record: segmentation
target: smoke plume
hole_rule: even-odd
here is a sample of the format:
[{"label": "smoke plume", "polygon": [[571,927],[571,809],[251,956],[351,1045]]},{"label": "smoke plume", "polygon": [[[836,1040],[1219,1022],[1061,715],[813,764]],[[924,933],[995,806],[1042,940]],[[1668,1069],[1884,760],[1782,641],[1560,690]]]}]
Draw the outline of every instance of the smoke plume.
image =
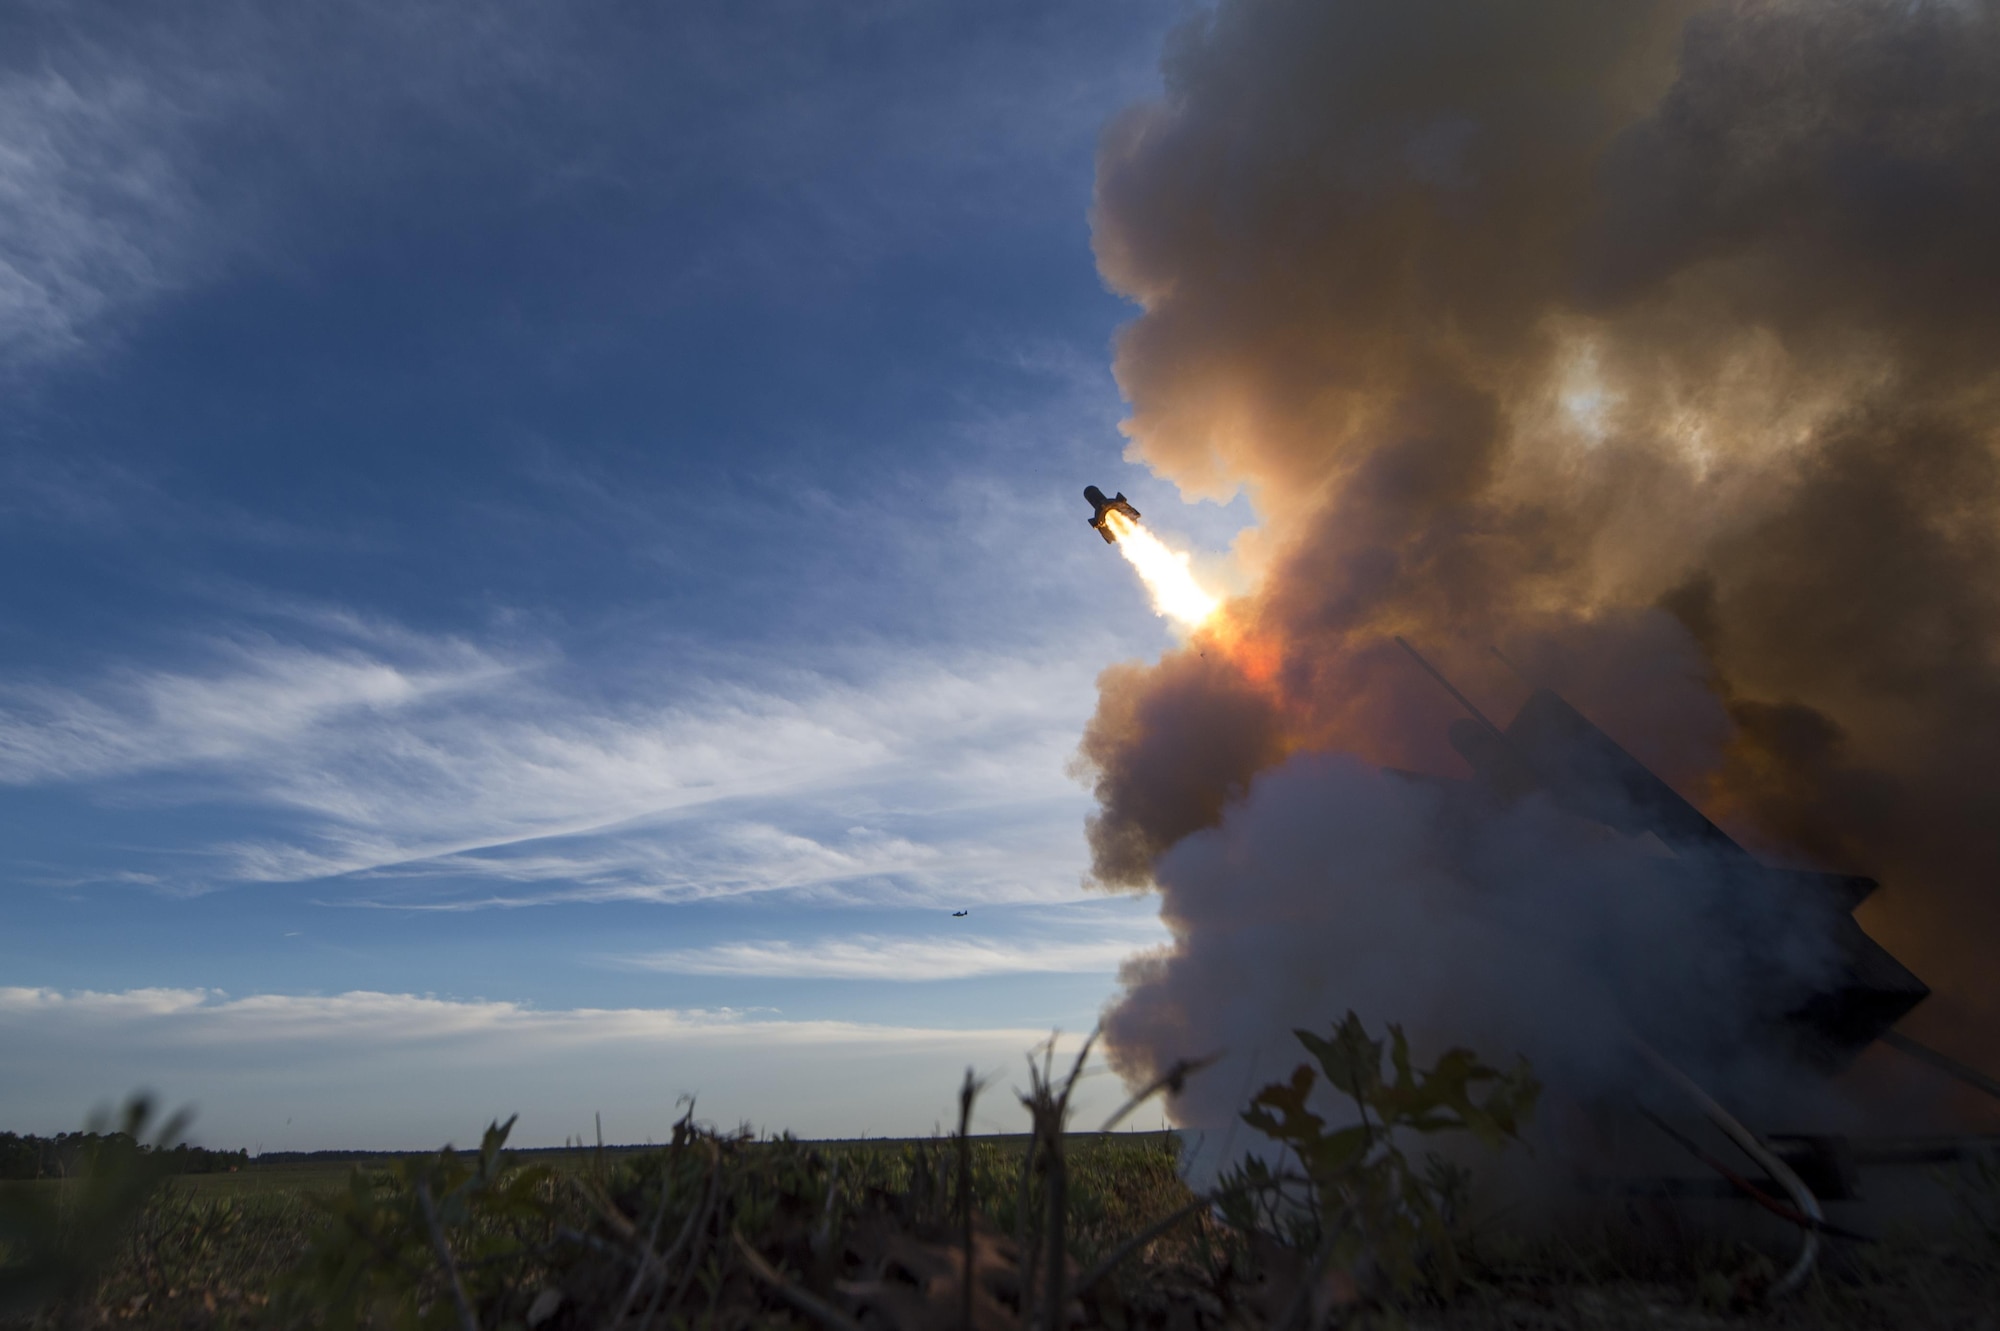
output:
[{"label": "smoke plume", "polygon": [[[1506,1054],[1533,1045],[1559,1063],[1606,1039],[1582,995],[1613,981],[1639,1002],[1728,1002],[1744,976],[1675,935],[1679,917],[1639,889],[1593,894],[1588,838],[1526,806],[1488,844],[1441,851],[1439,816],[1421,787],[1378,769],[1465,774],[1444,733],[1457,709],[1392,643],[1407,635],[1503,722],[1529,688],[1486,650],[1496,644],[1526,679],[1552,687],[1766,859],[1880,877],[1861,922],[1936,990],[1909,1026],[1969,1057],[1995,1049],[2000,1005],[1991,959],[2000,923],[2000,206],[2000,7],[1988,0],[1518,0],[1224,0],[1178,30],[1164,56],[1165,94],[1109,125],[1101,147],[1093,234],[1102,274],[1143,310],[1118,338],[1115,371],[1131,403],[1128,455],[1195,498],[1247,492],[1263,521],[1237,553],[1260,577],[1208,637],[1153,664],[1110,669],[1081,751],[1101,805],[1090,829],[1096,879],[1110,888],[1158,883],[1175,947],[1131,966],[1106,1027],[1120,1070],[1141,1079],[1177,1056],[1277,1044],[1354,1006]],[[1565,969],[1605,932],[1659,937],[1660,975],[1605,977]],[[1805,928],[1779,985],[1809,982],[1820,961]],[[1509,890],[1468,906],[1468,865]]]}]

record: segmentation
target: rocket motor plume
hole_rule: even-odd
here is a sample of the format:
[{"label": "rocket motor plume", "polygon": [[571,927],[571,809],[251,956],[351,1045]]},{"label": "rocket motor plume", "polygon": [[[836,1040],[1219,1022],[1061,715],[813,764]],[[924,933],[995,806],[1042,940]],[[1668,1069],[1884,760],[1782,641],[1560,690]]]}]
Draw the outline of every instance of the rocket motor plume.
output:
[{"label": "rocket motor plume", "polygon": [[[1675,917],[1622,917],[1583,886],[1603,867],[1562,822],[1532,810],[1446,864],[1434,806],[1381,768],[1465,776],[1445,734],[1454,709],[1392,643],[1407,635],[1493,714],[1504,716],[1528,688],[1486,652],[1496,645],[1766,858],[1876,875],[1886,883],[1858,918],[1938,991],[1912,1025],[1970,1058],[2000,1048],[2000,986],[1989,958],[2000,929],[2000,779],[2000,245],[2000,6],[1992,0],[1415,0],[1223,1],[1192,16],[1169,41],[1162,97],[1118,116],[1102,137],[1092,225],[1101,274],[1143,310],[1116,342],[1131,457],[1195,498],[1247,492],[1260,514],[1264,582],[1211,620],[1244,648],[1202,656],[1196,645],[1107,672],[1079,755],[1099,798],[1090,833],[1097,881],[1110,888],[1157,884],[1175,946],[1133,965],[1105,1026],[1112,1060],[1137,1084],[1189,1053],[1271,1046],[1350,1007],[1447,1038],[1521,1045],[1535,1028],[1581,1065],[1598,1046],[1574,975],[1561,1000],[1522,959],[1603,933],[1662,938],[1658,953],[1698,972]],[[1784,983],[1822,964],[1804,928]],[[1657,1005],[1705,1001],[1662,981],[1639,985]],[[1743,979],[1708,955],[1707,988],[1727,993]],[[1226,1101],[1242,1078],[1223,1069],[1206,1078]],[[1487,895],[1462,898],[1470,856]]]},{"label": "rocket motor plume", "polygon": [[1157,613],[1189,629],[1197,628],[1215,614],[1221,600],[1204,589],[1192,574],[1190,554],[1171,550],[1136,522],[1114,509],[1104,515],[1116,538],[1115,547],[1139,575],[1148,590]]}]

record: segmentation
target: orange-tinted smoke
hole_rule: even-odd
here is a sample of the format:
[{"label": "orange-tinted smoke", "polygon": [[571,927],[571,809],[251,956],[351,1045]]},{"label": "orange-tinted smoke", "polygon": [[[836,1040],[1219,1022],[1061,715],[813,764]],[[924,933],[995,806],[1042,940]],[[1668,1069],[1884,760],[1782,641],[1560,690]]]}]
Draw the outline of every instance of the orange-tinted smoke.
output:
[{"label": "orange-tinted smoke", "polygon": [[1442,736],[1452,708],[1389,643],[1400,632],[1428,650],[1504,723],[1526,688],[1486,652],[1495,643],[1762,850],[1883,878],[1863,922],[1939,991],[1915,1024],[1962,1048],[2000,1022],[2000,451],[2000,6],[1973,0],[1770,0],[1702,6],[1613,0],[1227,0],[1177,32],[1164,58],[1165,94],[1109,126],[1100,153],[1093,235],[1104,278],[1143,307],[1116,347],[1132,456],[1196,497],[1248,490],[1276,554],[1263,586],[1223,612],[1254,653],[1182,648],[1155,665],[1112,669],[1081,751],[1101,804],[1090,830],[1099,880],[1143,884],[1156,855],[1217,817],[1259,773],[1299,749],[1349,750],[1372,762],[1461,774]]}]

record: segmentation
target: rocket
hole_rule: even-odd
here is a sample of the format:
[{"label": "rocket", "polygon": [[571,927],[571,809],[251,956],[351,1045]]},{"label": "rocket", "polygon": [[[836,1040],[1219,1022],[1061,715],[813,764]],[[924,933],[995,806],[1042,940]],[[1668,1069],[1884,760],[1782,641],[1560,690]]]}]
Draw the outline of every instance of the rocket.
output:
[{"label": "rocket", "polygon": [[1088,521],[1089,525],[1098,531],[1106,543],[1115,543],[1117,538],[1106,519],[1107,513],[1114,510],[1136,521],[1141,517],[1140,512],[1128,502],[1122,492],[1108,499],[1098,487],[1092,485],[1086,487],[1083,492],[1084,498],[1093,506],[1093,516]]}]

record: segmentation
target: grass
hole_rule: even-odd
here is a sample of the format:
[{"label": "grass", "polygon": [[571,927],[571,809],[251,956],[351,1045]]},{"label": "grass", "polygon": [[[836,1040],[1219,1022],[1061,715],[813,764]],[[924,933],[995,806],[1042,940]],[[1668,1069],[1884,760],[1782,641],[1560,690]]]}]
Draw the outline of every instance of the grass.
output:
[{"label": "grass", "polygon": [[[1969,1231],[1952,1244],[1905,1234],[1875,1248],[1839,1247],[1800,1297],[1777,1305],[1758,1302],[1756,1288],[1774,1269],[1770,1256],[1748,1245],[1715,1239],[1634,1206],[1607,1225],[1525,1235],[1501,1221],[1477,1225],[1466,1236],[1467,1285],[1450,1301],[1409,1308],[1408,1325],[1450,1331],[1552,1331],[1556,1328],[1977,1328],[2000,1303],[2000,1248],[1983,1252]],[[319,1324],[314,1314],[285,1301],[328,1217],[328,1201],[349,1188],[351,1165],[274,1165],[176,1179],[150,1204],[95,1288],[45,1325],[196,1327],[293,1327]],[[1078,1134],[1067,1139],[1072,1252],[1083,1269],[1125,1235],[1183,1205],[1191,1196],[1174,1172],[1171,1139],[1148,1133],[1106,1139]],[[1126,1281],[1126,1302],[1139,1304],[1137,1325],[1175,1325],[1170,1317],[1145,1315],[1143,1292],[1149,1282],[1184,1302],[1186,1329],[1218,1325],[1230,1297],[1251,1301],[1243,1287],[1213,1278],[1222,1245],[1206,1253],[1195,1231],[1146,1253]],[[940,1162],[937,1149],[920,1143],[801,1143],[789,1149],[838,1162],[856,1203],[870,1190],[907,1197]],[[971,1142],[978,1199],[1004,1232],[1014,1224],[1024,1137]],[[549,1170],[559,1186],[598,1179],[612,1196],[640,1191],[646,1153],[620,1153],[598,1163],[588,1153],[560,1156]]]},{"label": "grass", "polygon": [[[336,1193],[347,1187],[353,1168],[381,1171],[402,1160],[426,1158],[430,1152],[356,1154],[349,1159],[261,1162],[233,1172],[176,1176],[167,1186],[176,1194],[200,1201],[275,1198],[299,1200]],[[1172,1158],[1177,1138],[1170,1132],[1134,1132],[1114,1134],[1068,1133],[1073,1167],[1083,1172],[1080,1205],[1118,1207],[1105,1193],[1131,1196],[1133,1177],[1152,1173]],[[867,1138],[802,1143],[830,1159],[862,1161],[869,1177],[896,1183],[907,1179],[911,1152],[917,1147],[935,1148],[932,1139],[893,1139]],[[974,1137],[972,1145],[983,1175],[1004,1168],[1010,1187],[1030,1138],[1026,1133]],[[547,1167],[565,1175],[585,1175],[599,1166],[597,1152],[585,1148],[508,1152],[517,1163]],[[659,1147],[604,1147],[603,1158],[614,1165],[654,1155]],[[0,1188],[60,1188],[54,1179],[29,1182],[0,1182]],[[1135,1162],[1145,1162],[1132,1174]]]},{"label": "grass", "polygon": [[1597,1216],[1587,1223],[1513,1234],[1497,1227],[1474,1240],[1469,1264],[1479,1273],[1471,1286],[1430,1324],[1453,1331],[1539,1331],[1627,1328],[1755,1328],[1761,1331],[1866,1328],[1884,1331],[1992,1331],[2000,1304],[2000,1251],[1971,1232],[1892,1232],[1877,1244],[1830,1244],[1807,1285],[1794,1296],[1773,1302],[1762,1297],[1780,1265],[1789,1260],[1793,1239],[1784,1236],[1770,1249],[1688,1224],[1670,1208],[1635,1206]]},{"label": "grass", "polygon": [[336,1192],[345,1185],[351,1166],[340,1164],[252,1166],[237,1172],[185,1176],[175,1179],[170,1186],[176,1192],[197,1200],[240,1200],[270,1198],[304,1198]]},{"label": "grass", "polygon": [[[330,1290],[309,1272],[316,1252],[322,1257],[359,1180],[383,1196],[397,1191],[397,1171],[434,1157],[370,1157],[365,1163],[291,1162],[170,1179],[139,1214],[130,1234],[89,1289],[58,1308],[48,1324],[184,1327],[320,1325]],[[819,1212],[831,1191],[842,1214],[937,1226],[952,1208],[952,1146],[934,1141],[734,1142],[739,1183],[745,1193],[764,1193],[765,1210],[807,1200]],[[1136,1229],[1184,1205],[1192,1196],[1176,1174],[1175,1140],[1165,1133],[1072,1134],[1065,1143],[1070,1205],[1067,1247],[1078,1264],[1092,1263]],[[605,1231],[589,1199],[601,1198],[614,1214],[639,1218],[657,1207],[670,1151],[520,1152],[518,1174],[536,1173],[548,1213],[536,1219],[543,1230]],[[1003,1231],[1017,1227],[1026,1136],[972,1139],[968,1153],[978,1212]],[[505,1284],[526,1287],[549,1273],[530,1259]],[[57,1193],[75,1184],[39,1181],[6,1186]],[[516,1303],[539,1290],[513,1289]],[[764,1228],[772,1220],[750,1207]]]},{"label": "grass", "polygon": [[[720,1134],[685,1120],[665,1148],[503,1153],[504,1129],[492,1129],[479,1152],[271,1161],[228,1173],[170,1178],[137,1209],[91,1211],[91,1197],[124,1196],[102,1178],[0,1185],[0,1306],[1,1327],[333,1328],[729,1331],[775,1325],[830,1331],[1018,1331],[1050,1326],[1127,1331],[1309,1331],[1332,1325],[1487,1331],[1569,1328],[1995,1328],[2000,1301],[2000,1168],[1975,1166],[1960,1181],[1965,1223],[1949,1238],[1900,1234],[1874,1245],[1832,1244],[1809,1286],[1785,1301],[1766,1297],[1785,1254],[1719,1238],[1664,1202],[1609,1203],[1583,1224],[1529,1226],[1428,1194],[1399,1202],[1420,1174],[1379,1130],[1365,1148],[1293,1115],[1284,1086],[1260,1093],[1268,1130],[1303,1147],[1293,1156],[1308,1173],[1283,1225],[1243,1218],[1247,1208],[1194,1196],[1178,1175],[1174,1135],[1061,1133],[1067,1084],[1044,1068],[1035,1083],[1035,1136],[811,1143]],[[1328,1066],[1388,1123],[1464,1089],[1435,1070],[1369,1083],[1373,1044],[1358,1027]],[[62,1280],[25,1304],[9,1281],[34,1267],[37,1251]],[[68,1215],[51,1244],[19,1224],[19,1216]],[[1420,1280],[1395,1281],[1385,1254],[1414,1261]],[[103,1236],[85,1264],[56,1260]],[[1383,1239],[1418,1212],[1427,1227]]]}]

